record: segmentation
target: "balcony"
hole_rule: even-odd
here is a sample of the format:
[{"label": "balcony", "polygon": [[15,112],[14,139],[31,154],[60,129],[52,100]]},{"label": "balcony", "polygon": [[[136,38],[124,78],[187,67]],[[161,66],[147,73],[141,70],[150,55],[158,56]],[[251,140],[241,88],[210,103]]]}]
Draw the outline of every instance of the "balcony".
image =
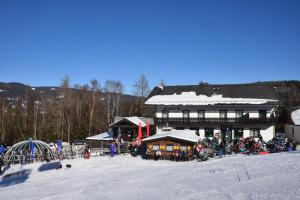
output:
[{"label": "balcony", "polygon": [[273,118],[155,118],[155,122],[159,125],[165,125],[163,124],[174,125],[185,125],[212,124],[269,124],[276,123],[277,120]]}]

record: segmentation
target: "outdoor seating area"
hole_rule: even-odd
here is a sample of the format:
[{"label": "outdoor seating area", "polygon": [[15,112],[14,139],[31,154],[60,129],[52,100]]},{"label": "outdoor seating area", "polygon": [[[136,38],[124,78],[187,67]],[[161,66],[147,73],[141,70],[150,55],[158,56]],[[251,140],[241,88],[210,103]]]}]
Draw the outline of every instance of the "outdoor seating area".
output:
[{"label": "outdoor seating area", "polygon": [[235,154],[250,155],[260,155],[285,151],[295,151],[297,146],[295,141],[290,141],[282,135],[278,135],[268,142],[264,141],[260,134],[257,138],[251,137],[243,138],[243,137],[235,139],[231,142],[224,143],[219,141],[217,137],[199,139],[201,138],[188,139],[186,138],[192,135],[186,131],[178,131],[175,130],[159,134],[143,140],[143,144],[138,151],[139,151],[144,159],[164,160],[181,161],[187,161],[196,159],[198,161],[205,161],[211,158],[221,158],[227,155]]}]

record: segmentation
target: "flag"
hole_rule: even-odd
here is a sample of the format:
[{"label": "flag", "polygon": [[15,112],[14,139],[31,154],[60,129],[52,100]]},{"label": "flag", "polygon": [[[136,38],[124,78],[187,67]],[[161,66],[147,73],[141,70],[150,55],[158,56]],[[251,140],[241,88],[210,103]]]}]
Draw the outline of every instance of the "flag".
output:
[{"label": "flag", "polygon": [[138,133],[138,140],[141,141],[142,139],[142,129],[141,122],[139,122]]}]

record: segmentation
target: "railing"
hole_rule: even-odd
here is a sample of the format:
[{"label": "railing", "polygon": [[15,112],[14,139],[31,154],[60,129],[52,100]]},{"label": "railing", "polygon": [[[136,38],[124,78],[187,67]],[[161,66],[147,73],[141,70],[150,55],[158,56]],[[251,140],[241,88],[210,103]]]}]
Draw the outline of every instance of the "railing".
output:
[{"label": "railing", "polygon": [[158,125],[167,124],[186,124],[271,124],[276,122],[276,119],[274,118],[155,118],[155,120]]}]

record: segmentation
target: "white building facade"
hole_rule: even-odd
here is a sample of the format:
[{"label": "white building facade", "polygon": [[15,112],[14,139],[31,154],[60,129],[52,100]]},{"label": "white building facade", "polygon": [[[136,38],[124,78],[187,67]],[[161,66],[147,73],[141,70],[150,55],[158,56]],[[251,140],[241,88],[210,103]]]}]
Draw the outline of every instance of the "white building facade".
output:
[{"label": "white building facade", "polygon": [[[158,132],[167,129],[185,130],[187,129],[194,130],[202,138],[206,137],[210,138],[216,136],[221,141],[226,142],[230,142],[235,138],[252,136],[257,137],[260,135],[267,141],[272,139],[275,134],[275,125],[276,119],[275,112],[278,101],[275,92],[271,94],[272,88],[260,91],[254,89],[260,89],[254,86],[249,89],[249,85],[200,85],[196,86],[175,86],[157,87],[151,92],[145,104],[151,106],[155,106],[155,120]],[[268,92],[268,95],[256,94],[259,92]],[[247,90],[245,95],[242,90]],[[235,87],[236,91],[232,91]]]},{"label": "white building facade", "polygon": [[285,124],[285,133],[286,137],[299,143],[300,143],[300,109],[296,109],[298,110],[294,110],[291,114],[291,123],[289,124]]}]

